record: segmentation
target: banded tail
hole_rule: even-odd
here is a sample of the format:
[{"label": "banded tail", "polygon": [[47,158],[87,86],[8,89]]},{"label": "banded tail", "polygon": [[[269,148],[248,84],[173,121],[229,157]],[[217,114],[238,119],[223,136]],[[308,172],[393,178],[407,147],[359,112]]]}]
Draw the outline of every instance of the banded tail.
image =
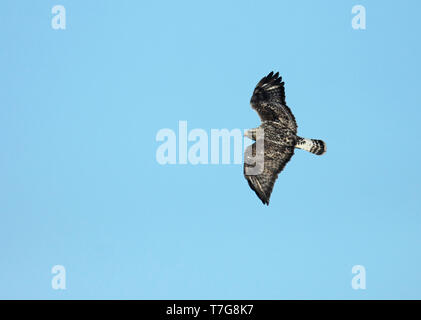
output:
[{"label": "banded tail", "polygon": [[300,149],[305,150],[317,155],[323,155],[327,150],[326,145],[323,140],[311,139],[303,138],[299,137],[298,139],[295,147]]}]

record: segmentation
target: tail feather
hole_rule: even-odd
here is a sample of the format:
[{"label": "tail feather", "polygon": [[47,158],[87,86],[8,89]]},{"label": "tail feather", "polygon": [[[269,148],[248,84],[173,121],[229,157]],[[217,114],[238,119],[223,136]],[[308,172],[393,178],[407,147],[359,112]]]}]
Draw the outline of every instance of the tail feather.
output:
[{"label": "tail feather", "polygon": [[327,150],[325,142],[321,140],[313,139],[302,138],[300,137],[297,142],[295,147],[300,149],[305,150],[317,155],[323,155]]}]

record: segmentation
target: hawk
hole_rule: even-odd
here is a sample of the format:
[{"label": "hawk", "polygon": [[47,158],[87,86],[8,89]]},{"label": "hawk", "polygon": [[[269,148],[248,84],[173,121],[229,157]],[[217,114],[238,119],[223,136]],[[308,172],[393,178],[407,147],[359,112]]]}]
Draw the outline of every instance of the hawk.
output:
[{"label": "hawk", "polygon": [[[244,175],[247,180],[250,187],[264,204],[268,205],[273,188],[279,174],[284,168],[294,154],[294,148],[305,150],[317,155],[323,155],[326,151],[326,145],[322,140],[302,138],[297,135],[297,126],[295,118],[285,101],[285,96],[284,83],[278,73],[270,72],[266,77],[262,78],[255,88],[250,102],[252,107],[258,114],[261,120],[261,125],[257,128],[246,131],[245,136],[251,139],[255,142],[246,149],[244,156]],[[255,161],[260,156],[261,161]],[[259,142],[263,148],[259,148]]]}]

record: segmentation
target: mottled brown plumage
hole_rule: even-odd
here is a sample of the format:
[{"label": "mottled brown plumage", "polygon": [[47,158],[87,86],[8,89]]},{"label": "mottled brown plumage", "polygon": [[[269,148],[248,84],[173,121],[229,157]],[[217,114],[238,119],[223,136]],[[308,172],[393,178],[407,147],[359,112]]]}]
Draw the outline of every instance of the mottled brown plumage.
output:
[{"label": "mottled brown plumage", "polygon": [[[294,148],[300,148],[321,156],[326,150],[325,142],[318,140],[301,138],[297,136],[297,126],[295,118],[285,101],[285,96],[284,83],[278,73],[271,72],[258,83],[253,93],[251,100],[251,107],[256,110],[262,122],[258,128],[247,131],[245,135],[256,142],[246,149],[244,157],[244,174],[250,187],[257,195],[264,204],[268,205],[275,182],[279,174],[284,168],[294,154]],[[264,161],[256,161],[259,157]],[[257,146],[260,142],[263,148]]]}]

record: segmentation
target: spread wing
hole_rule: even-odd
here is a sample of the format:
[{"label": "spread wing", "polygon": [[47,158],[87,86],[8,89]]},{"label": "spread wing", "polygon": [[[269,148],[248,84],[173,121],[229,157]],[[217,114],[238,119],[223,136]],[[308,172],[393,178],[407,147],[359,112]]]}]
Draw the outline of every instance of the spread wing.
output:
[{"label": "spread wing", "polygon": [[262,122],[265,121],[275,121],[280,122],[288,128],[296,133],[297,131],[297,126],[295,118],[290,109],[286,104],[285,99],[285,94],[284,83],[278,72],[274,75],[271,71],[266,77],[262,78],[260,82],[257,85],[253,93],[251,100],[252,108],[256,110]]},{"label": "spread wing", "polygon": [[[252,144],[246,149],[244,157],[244,175],[247,180],[250,187],[257,195],[264,204],[268,205],[273,188],[279,174],[284,168],[293,155],[294,153],[294,146],[284,146],[272,143],[269,141],[265,140],[263,150],[256,150],[256,143]],[[250,174],[250,168],[255,168],[255,166],[263,166],[256,171],[260,174]],[[264,162],[252,161],[259,156],[260,151],[260,156],[264,156]]]}]

